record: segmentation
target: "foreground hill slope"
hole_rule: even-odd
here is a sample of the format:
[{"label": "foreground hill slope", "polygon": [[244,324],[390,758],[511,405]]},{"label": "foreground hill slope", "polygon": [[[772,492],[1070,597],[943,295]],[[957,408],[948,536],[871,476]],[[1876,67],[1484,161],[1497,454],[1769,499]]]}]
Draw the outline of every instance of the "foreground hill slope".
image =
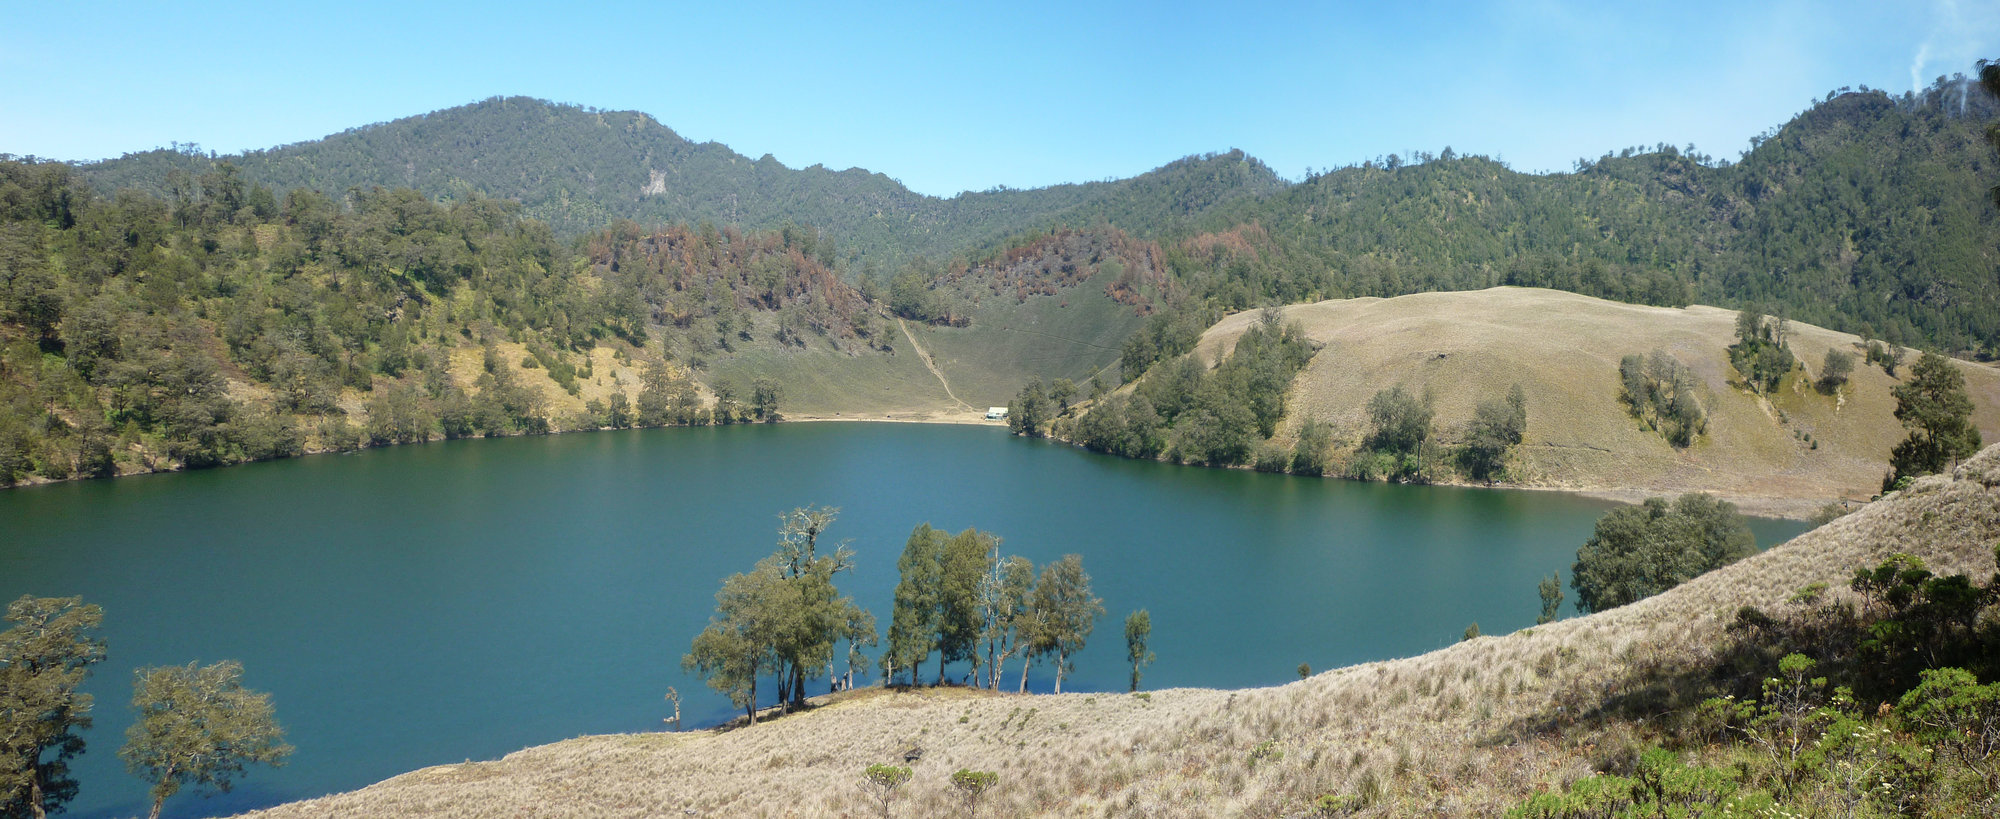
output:
[{"label": "foreground hill slope", "polygon": [[[1293,383],[1282,440],[1308,418],[1334,422],[1352,448],[1367,431],[1366,403],[1378,391],[1394,385],[1435,397],[1435,428],[1454,441],[1480,401],[1502,397],[1518,382],[1528,398],[1528,425],[1509,472],[1520,485],[1595,492],[1631,500],[1651,494],[1708,491],[1734,499],[1751,511],[1799,516],[1835,499],[1864,500],[1878,492],[1891,449],[1906,433],[1893,415],[1896,378],[1858,361],[1850,381],[1833,396],[1811,386],[1830,348],[1861,354],[1859,337],[1793,322],[1787,344],[1803,366],[1766,399],[1746,389],[1728,360],[1736,313],[1713,307],[1664,308],[1625,304],[1552,290],[1504,287],[1485,290],[1328,301],[1284,308],[1284,316],[1325,346]],[[1662,349],[1695,371],[1708,418],[1707,434],[1679,450],[1631,416],[1620,396],[1619,359]],[[1987,442],[2000,440],[2000,369],[1958,361],[1975,406],[1974,421]],[[1199,348],[1212,360],[1258,320],[1255,311],[1230,316],[1206,332]]]},{"label": "foreground hill slope", "polygon": [[1920,556],[1939,573],[1991,571],[1991,545],[2000,535],[2000,445],[1987,449],[1946,476],[1933,476],[1794,540],[1637,604],[1498,637],[1482,637],[1422,656],[1339,669],[1280,687],[1234,691],[1183,689],[1127,694],[989,695],[960,689],[852,692],[809,713],[733,730],[586,737],[525,750],[498,760],[427,768],[354,792],[276,807],[256,816],[397,815],[452,816],[866,816],[879,814],[856,785],[863,767],[902,761],[905,748],[926,748],[896,815],[940,815],[958,809],[947,778],[957,768],[995,771],[1000,782],[981,807],[987,816],[1145,816],[1304,815],[1321,794],[1364,796],[1362,815],[1468,815],[1494,813],[1532,793],[1589,775],[1601,750],[1572,733],[1530,727],[1567,721],[1597,710],[1607,696],[1706,662],[1739,606],[1776,609],[1809,582],[1826,582],[1841,596],[1852,569],[1902,551]]}]

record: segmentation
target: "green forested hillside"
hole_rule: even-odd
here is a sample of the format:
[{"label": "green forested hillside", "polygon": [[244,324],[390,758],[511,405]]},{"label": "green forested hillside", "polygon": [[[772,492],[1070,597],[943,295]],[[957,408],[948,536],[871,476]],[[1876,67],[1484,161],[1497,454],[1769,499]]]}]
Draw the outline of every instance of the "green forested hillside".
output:
[{"label": "green forested hillside", "polygon": [[2000,108],[1976,86],[1954,81],[1896,99],[1878,91],[1834,95],[1759,140],[1741,162],[1724,164],[1668,146],[1580,161],[1572,174],[1519,174],[1490,159],[1442,154],[1410,165],[1395,157],[1314,176],[1273,196],[1233,201],[1200,216],[1198,230],[1163,239],[1176,280],[1234,310],[1264,303],[1514,285],[1550,287],[1613,299],[1658,304],[1760,305],[1770,312],[1901,342],[1988,353],[2000,348],[2000,216],[1982,196],[1996,175],[1995,158],[1980,133]]},{"label": "green forested hillside", "polygon": [[648,225],[710,223],[771,230],[789,223],[817,228],[836,242],[842,266],[889,272],[912,255],[949,256],[979,241],[1008,234],[1078,205],[1148,184],[1184,188],[1176,180],[1215,165],[1220,182],[1200,191],[1201,201],[1173,201],[1174,212],[1185,213],[1235,196],[1266,193],[1284,184],[1260,164],[1245,173],[1240,152],[1213,163],[1192,157],[1164,168],[1165,177],[1065,185],[1029,190],[999,188],[943,199],[915,193],[887,176],[859,169],[787,168],[769,155],[753,160],[717,143],[693,143],[641,112],[608,112],[512,96],[350,130],[318,140],[219,158],[191,149],[157,149],[80,167],[80,171],[103,195],[133,187],[170,200],[189,192],[195,178],[227,160],[247,179],[281,193],[299,186],[338,195],[353,187],[410,187],[433,197],[459,198],[474,192],[521,201],[525,215],[546,222],[558,237],[580,236],[626,218]]},{"label": "green forested hillside", "polygon": [[1964,351],[1990,351],[2000,344],[2000,221],[1978,202],[1995,166],[1979,130],[2000,108],[1972,82],[1943,80],[1925,92],[1892,97],[1879,91],[1834,94],[1760,138],[1740,162],[1727,163],[1667,145],[1609,153],[1562,174],[1521,174],[1489,158],[1442,154],[1383,158],[1288,183],[1241,151],[1185,158],[1132,179],[1025,190],[998,189],[942,199],[915,194],[888,177],[860,170],[788,169],[769,157],[754,161],[716,143],[691,143],[642,113],[601,111],[522,98],[502,98],[352,130],[320,140],[224,158],[159,149],[79,168],[101,194],[132,186],[176,202],[222,159],[276,193],[303,186],[338,195],[354,186],[412,187],[434,198],[511,197],[560,237],[585,235],[624,217],[647,225],[712,223],[760,230],[800,225],[834,248],[820,254],[851,280],[868,271],[884,279],[916,262],[928,279],[944,274],[953,256],[990,260],[1054,230],[1113,228],[1163,245],[1169,270],[1190,294],[1231,310],[1275,302],[1519,284],[1656,304],[1749,304],[1827,326]]},{"label": "green forested hillside", "polygon": [[909,410],[898,391],[937,389],[922,405],[997,402],[1031,380],[1131,377],[1181,353],[1224,311],[1332,297],[1527,285],[1650,304],[1747,306],[1824,326],[1981,356],[2000,351],[2000,217],[1982,195],[2000,172],[1979,131],[2000,107],[1973,83],[1945,80],[1921,94],[1833,93],[1729,163],[1663,145],[1579,161],[1573,173],[1524,175],[1483,156],[1388,157],[1289,183],[1241,151],[1186,158],[1132,179],[934,199],[867,171],[796,170],[683,139],[644,115],[502,98],[228,159],[164,149],[86,166],[0,161],[0,475],[53,477],[220,463],[358,443],[622,424],[638,418],[630,387],[650,390],[653,422],[690,419],[697,409],[735,418],[758,379],[810,371],[826,382],[827,410]]},{"label": "green forested hillside", "polygon": [[341,203],[305,188],[279,196],[222,168],[201,175],[172,203],[133,190],[98,197],[66,164],[0,161],[0,486],[32,475],[51,479],[222,464],[379,443],[602,426],[727,421],[769,409],[747,383],[725,401],[702,401],[683,357],[758,337],[778,346],[852,345],[881,335],[877,311],[830,271],[810,232],[673,228],[647,233],[626,222],[594,235],[575,253],[513,202],[470,195],[442,205],[409,188],[354,191]]}]

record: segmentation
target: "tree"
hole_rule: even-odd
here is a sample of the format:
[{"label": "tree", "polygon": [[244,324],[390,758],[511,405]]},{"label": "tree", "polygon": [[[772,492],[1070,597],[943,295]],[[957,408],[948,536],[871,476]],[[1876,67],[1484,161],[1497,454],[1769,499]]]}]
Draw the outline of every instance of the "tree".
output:
[{"label": "tree", "polygon": [[1429,436],[1432,417],[1432,410],[1427,401],[1422,401],[1408,392],[1399,384],[1374,395],[1366,405],[1372,428],[1365,445],[1371,450],[1401,456],[1415,456]]},{"label": "tree", "polygon": [[1291,458],[1290,471],[1295,474],[1314,476],[1323,475],[1327,468],[1327,452],[1331,444],[1331,429],[1314,418],[1307,418],[1302,424]]},{"label": "tree", "polygon": [[1699,381],[1692,370],[1662,349],[1654,349],[1649,356],[1627,355],[1621,361],[1620,368],[1623,391],[1632,415],[1659,432],[1674,447],[1688,447],[1706,427],[1705,413],[1695,395]]},{"label": "tree", "polygon": [[[840,596],[834,582],[835,575],[853,568],[853,551],[844,544],[837,544],[828,555],[817,552],[819,538],[838,516],[838,508],[806,506],[782,514],[779,541],[773,556],[784,582],[792,587],[792,593],[782,598],[796,610],[783,613],[782,620],[788,628],[776,635],[772,646],[782,670],[780,699],[794,706],[803,706],[805,679],[825,673],[832,666],[835,644],[867,615],[848,598]],[[872,616],[867,619],[872,633]]]},{"label": "tree", "polygon": [[1755,553],[1755,537],[1733,505],[1700,493],[1689,493],[1670,503],[1662,498],[1649,498],[1641,506],[1616,508],[1598,520],[1593,536],[1579,549],[1572,571],[1572,586],[1578,594],[1578,607],[1587,612],[1602,611],[1657,594],[1703,573]]},{"label": "tree", "polygon": [[1012,432],[1032,437],[1041,437],[1043,427],[1050,416],[1050,401],[1039,378],[1031,378],[1008,406],[1008,425]]},{"label": "tree", "polygon": [[941,579],[945,534],[925,523],[914,528],[898,561],[899,581],[895,589],[887,647],[881,659],[885,681],[892,681],[898,671],[909,671],[911,685],[916,684],[916,666],[928,656],[935,644],[935,635],[938,628]]},{"label": "tree", "polygon": [[663,360],[653,360],[647,362],[641,376],[641,387],[636,403],[636,414],[634,420],[637,425],[645,427],[665,426],[671,422],[671,409],[678,379],[672,367]]},{"label": "tree", "polygon": [[1848,380],[1852,372],[1856,357],[1852,353],[1836,349],[1829,349],[1825,357],[1816,386],[1820,392],[1830,395],[1835,394]]},{"label": "tree", "polygon": [[984,615],[984,641],[987,653],[988,687],[998,691],[1005,663],[1023,645],[1016,637],[1016,626],[1023,614],[1033,587],[1034,569],[1029,559],[1016,555],[1001,560],[998,556],[998,538],[994,538],[991,543],[994,550],[988,573],[982,582],[980,597]]},{"label": "tree", "polygon": [[1885,481],[1885,490],[1893,486],[1899,478],[1941,473],[1953,463],[1974,453],[1982,443],[1980,434],[1970,421],[1972,404],[1965,391],[1965,376],[1943,356],[1927,350],[1910,369],[1910,380],[1891,389],[1898,403],[1895,415],[1911,433],[1891,451],[1891,474]]},{"label": "tree", "polygon": [[889,819],[893,802],[897,795],[898,790],[913,777],[911,768],[884,764],[874,764],[864,770],[860,786],[877,802],[881,815],[885,819]]},{"label": "tree", "polygon": [[1129,690],[1136,691],[1141,678],[1141,667],[1153,663],[1157,656],[1147,648],[1151,629],[1149,612],[1145,609],[1141,609],[1128,615],[1125,621],[1124,631],[1128,649],[1128,660],[1132,665],[1132,669]]},{"label": "tree", "polygon": [[119,753],[131,772],[153,782],[151,819],[157,819],[164,801],[189,784],[207,792],[228,792],[248,764],[281,766],[294,749],[284,742],[284,730],[276,721],[270,695],[242,687],[242,665],[232,660],[206,666],[195,665],[142,668],[135,672],[133,706],[139,715]]},{"label": "tree", "polygon": [[981,596],[982,585],[990,573],[1000,540],[992,534],[969,528],[947,539],[943,549],[939,577],[938,651],[940,655],[939,680],[942,684],[945,664],[964,661],[973,663],[975,678],[982,661],[979,651],[982,637],[986,631],[986,613]]},{"label": "tree", "polygon": [[1033,649],[1036,653],[1053,659],[1056,674],[1055,693],[1060,693],[1061,681],[1073,670],[1072,657],[1083,649],[1097,618],[1104,613],[1101,599],[1091,595],[1089,575],[1083,569],[1080,556],[1071,554],[1045,566],[1035,586],[1032,601],[1036,631]]},{"label": "tree", "polygon": [[744,708],[749,724],[755,725],[758,676],[778,669],[776,646],[781,635],[791,631],[791,624],[783,621],[788,612],[797,612],[798,606],[786,597],[797,594],[796,588],[785,582],[776,561],[767,557],[751,573],[730,575],[716,594],[717,607],[707,627],[694,638],[690,651],[682,658],[682,669],[701,676],[711,688],[729,697],[735,707]]},{"label": "tree", "polygon": [[79,785],[68,777],[68,761],[85,750],[80,731],[90,728],[93,697],[78,691],[93,665],[105,659],[105,643],[93,634],[103,624],[101,607],[83,604],[80,598],[37,598],[25,595],[8,606],[5,619],[15,625],[0,634],[0,815],[14,816],[26,814],[40,817],[59,810],[75,796]]},{"label": "tree", "polygon": [[1550,577],[1542,579],[1537,586],[1541,602],[1541,612],[1537,620],[1537,625],[1553,622],[1559,617],[1560,607],[1564,598],[1559,573],[1553,573]]},{"label": "tree", "polygon": [[1253,409],[1223,386],[1218,379],[1207,379],[1197,389],[1191,406],[1179,416],[1175,432],[1175,449],[1183,460],[1211,465],[1233,465],[1245,462],[1250,456],[1257,428]]},{"label": "tree", "polygon": [[1517,383],[1506,400],[1480,401],[1468,430],[1467,440],[1460,454],[1460,462],[1468,477],[1490,483],[1503,473],[1507,452],[1523,440],[1526,421],[1525,397]]},{"label": "tree", "polygon": [[752,399],[752,412],[759,421],[773,422],[783,419],[778,410],[781,393],[780,385],[772,379],[760,377],[753,380]]},{"label": "tree", "polygon": [[975,674],[987,662],[979,655],[983,640],[990,640],[995,602],[992,576],[996,566],[998,537],[971,528],[951,536],[924,523],[913,530],[898,564],[900,575],[889,634],[889,647],[882,660],[886,677],[895,669],[908,669],[915,684],[915,666],[935,650],[939,653],[938,683],[944,683],[946,664],[963,661],[972,663]]},{"label": "tree", "polygon": [[849,689],[853,688],[857,669],[865,676],[868,659],[862,649],[877,646],[876,620],[872,612],[853,606],[849,611],[849,618],[842,636],[846,639],[848,644],[847,667],[840,688]]},{"label": "tree", "polygon": [[1756,310],[1746,307],[1738,315],[1736,327],[1737,343],[1728,348],[1731,363],[1744,377],[1747,386],[1758,392],[1768,394],[1794,369],[1796,361],[1786,344],[1788,322],[1784,317],[1768,318]]},{"label": "tree", "polygon": [[1047,391],[1048,400],[1054,405],[1054,414],[1059,415],[1066,413],[1077,394],[1077,387],[1070,378],[1059,378],[1052,382]]},{"label": "tree", "polygon": [[967,814],[970,819],[976,819],[978,800],[998,782],[998,775],[994,772],[960,769],[951,775],[951,784],[966,804]]}]

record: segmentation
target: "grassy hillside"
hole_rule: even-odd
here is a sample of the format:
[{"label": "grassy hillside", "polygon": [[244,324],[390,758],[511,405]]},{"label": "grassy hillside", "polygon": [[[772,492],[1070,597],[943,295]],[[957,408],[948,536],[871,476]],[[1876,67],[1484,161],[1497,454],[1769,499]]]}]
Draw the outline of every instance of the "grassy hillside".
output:
[{"label": "grassy hillside", "polygon": [[1355,816],[1494,815],[1541,790],[1558,789],[1600,771],[1624,767],[1655,728],[1616,709],[1618,702],[1711,667],[1740,606],[1785,613],[1796,590],[1815,582],[1828,584],[1833,602],[1858,602],[1845,585],[1855,568],[1877,565],[1895,551],[1917,555],[1940,573],[1989,574],[2000,525],[2000,447],[1992,447],[1948,476],[1935,476],[1785,544],[1629,606],[1502,636],[1481,637],[1421,656],[1333,670],[1284,686],[1236,691],[1183,689],[1127,694],[991,695],[961,689],[846,692],[808,713],[731,730],[587,737],[521,751],[500,760],[449,765],[413,772],[355,792],[286,805],[251,815],[269,817],[334,815],[537,816],[867,816],[878,815],[857,784],[868,764],[901,764],[905,748],[926,749],[896,815],[943,815],[959,808],[947,778],[957,768],[995,771],[1000,782],[980,808],[986,816],[1302,816],[1324,795],[1346,796]]},{"label": "grassy hillside", "polygon": [[[1527,429],[1509,470],[1522,485],[1603,492],[1627,499],[1668,492],[1711,491],[1761,511],[1800,515],[1834,499],[1865,499],[1878,492],[1891,448],[1904,437],[1889,389],[1898,382],[1876,367],[1860,365],[1838,395],[1823,395],[1810,385],[1829,348],[1861,353],[1858,337],[1796,322],[1788,345],[1804,366],[1766,400],[1737,385],[1743,380],[1728,364],[1736,314],[1715,307],[1666,308],[1624,304],[1553,290],[1503,287],[1486,290],[1330,301],[1284,308],[1284,316],[1325,346],[1294,382],[1278,439],[1287,443],[1307,417],[1333,423],[1340,443],[1350,451],[1367,431],[1365,404],[1378,391],[1399,383],[1415,394],[1434,394],[1435,426],[1447,440],[1455,440],[1480,401],[1501,398],[1515,382],[1527,393]],[[1701,405],[1709,412],[1708,432],[1688,449],[1677,449],[1633,418],[1620,398],[1619,359],[1661,348],[1697,373]],[[1988,442],[2000,440],[2000,369],[1959,361],[1975,406],[1974,421]],[[1252,311],[1228,317],[1204,334],[1198,352],[1211,362],[1258,319]]]}]

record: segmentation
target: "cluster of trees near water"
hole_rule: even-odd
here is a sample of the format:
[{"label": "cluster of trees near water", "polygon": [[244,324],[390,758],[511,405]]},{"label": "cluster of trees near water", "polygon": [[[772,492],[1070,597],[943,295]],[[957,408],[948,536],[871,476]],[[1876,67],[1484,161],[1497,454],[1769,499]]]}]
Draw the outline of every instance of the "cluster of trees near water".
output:
[{"label": "cluster of trees near water", "polygon": [[1237,340],[1232,353],[1211,368],[1191,349],[1200,332],[1178,314],[1157,315],[1127,343],[1125,354],[1130,361],[1156,361],[1130,390],[1105,395],[1100,384],[1088,406],[1070,404],[1076,389],[1065,381],[1048,388],[1031,381],[1009,405],[1009,425],[1016,433],[1033,436],[1048,434],[1104,453],[1217,466],[1249,465],[1261,471],[1314,475],[1339,474],[1362,479],[1430,481],[1454,472],[1474,481],[1492,482],[1504,476],[1509,452],[1523,440],[1527,418],[1526,396],[1517,384],[1505,395],[1481,400],[1456,447],[1437,443],[1430,395],[1416,396],[1399,384],[1379,391],[1366,405],[1370,429],[1344,464],[1334,460],[1334,428],[1313,418],[1303,419],[1289,448],[1275,441],[1292,382],[1319,350],[1296,325],[1286,324],[1278,310],[1265,309]]},{"label": "cluster of trees near water", "polygon": [[[178,179],[168,200],[129,191],[98,197],[66,164],[0,159],[0,483],[206,466],[387,443],[590,428],[774,419],[781,387],[773,382],[711,384],[714,401],[701,401],[690,371],[707,351],[766,333],[778,344],[863,342],[879,334],[874,311],[825,266],[830,242],[795,227],[756,235],[704,226],[645,232],[625,222],[566,247],[512,202],[476,196],[439,203],[407,189],[351,190],[337,200],[305,188],[279,195],[242,179],[227,163],[200,177]],[[577,413],[552,411],[535,369],[572,397],[603,376],[586,352],[599,342],[613,346],[615,363],[645,372],[639,390],[629,396],[623,384]],[[469,350],[480,369],[453,364]]]},{"label": "cluster of trees near water", "polygon": [[[71,777],[69,763],[87,749],[81,731],[92,727],[94,698],[80,690],[92,667],[107,658],[105,641],[97,635],[104,615],[100,606],[84,604],[81,598],[40,598],[25,596],[9,604],[4,620],[14,625],[0,633],[0,816],[43,816],[61,811],[79,793],[80,783]],[[242,665],[229,661],[212,664],[142,668],[135,671],[131,704],[137,716],[118,755],[132,773],[151,784],[151,817],[157,819],[165,800],[188,786],[204,792],[227,792],[249,764],[281,765],[291,753],[268,695],[241,686]]]},{"label": "cluster of trees near water", "polygon": [[1249,463],[1258,445],[1272,437],[1285,413],[1286,394],[1295,376],[1318,350],[1296,326],[1284,324],[1277,310],[1267,310],[1239,337],[1233,353],[1212,369],[1196,355],[1186,352],[1140,381],[1130,394],[1107,396],[1079,416],[1068,415],[1067,401],[1050,401],[1038,382],[1029,384],[1009,406],[1009,420],[1018,433],[1035,436],[1051,433],[1100,451],[1136,458],[1164,457],[1172,461],[1218,465]]},{"label": "cluster of trees near water", "polygon": [[[948,664],[967,663],[970,685],[999,690],[1008,660],[1021,657],[1017,689],[1025,692],[1030,666],[1039,659],[1053,672],[1057,693],[1105,611],[1077,555],[1068,555],[1037,570],[1026,557],[1001,555],[998,536],[972,528],[953,534],[922,524],[913,530],[898,561],[899,578],[879,668],[886,683],[920,684],[920,666],[937,654],[936,684],[946,684]],[[693,642],[681,665],[745,711],[747,721],[755,724],[761,679],[775,680],[778,705],[788,710],[804,707],[808,679],[830,678],[835,689],[852,687],[871,667],[865,649],[878,645],[877,618],[837,590],[836,577],[854,567],[854,552],[845,545],[821,542],[838,509],[804,506],[782,515],[777,549],[748,572],[728,576],[718,592],[715,614]],[[1125,629],[1133,690],[1154,655],[1147,649],[1151,617],[1143,608],[1127,617]]]}]

